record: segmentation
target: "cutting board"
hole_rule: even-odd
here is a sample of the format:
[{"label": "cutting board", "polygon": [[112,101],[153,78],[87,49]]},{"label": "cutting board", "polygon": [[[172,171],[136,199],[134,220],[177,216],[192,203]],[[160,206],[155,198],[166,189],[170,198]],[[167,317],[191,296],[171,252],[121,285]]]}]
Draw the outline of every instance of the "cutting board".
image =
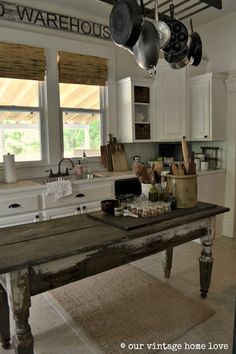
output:
[{"label": "cutting board", "polygon": [[124,150],[124,145],[122,144],[118,144],[118,142],[115,146],[115,150],[113,154],[112,155],[113,170],[117,172],[124,171],[128,171],[129,169],[128,161],[126,153]]},{"label": "cutting board", "polygon": [[92,212],[87,214],[87,216],[93,219],[98,220],[102,222],[128,231],[131,230],[150,225],[157,224],[164,221],[168,221],[170,218],[172,219],[189,215],[193,214],[197,211],[201,211],[213,208],[215,207],[215,205],[201,202],[199,202],[197,206],[193,208],[177,209],[168,213],[163,214],[158,216],[154,216],[141,218],[137,218],[121,216],[120,217],[107,214],[105,214],[101,211]]}]

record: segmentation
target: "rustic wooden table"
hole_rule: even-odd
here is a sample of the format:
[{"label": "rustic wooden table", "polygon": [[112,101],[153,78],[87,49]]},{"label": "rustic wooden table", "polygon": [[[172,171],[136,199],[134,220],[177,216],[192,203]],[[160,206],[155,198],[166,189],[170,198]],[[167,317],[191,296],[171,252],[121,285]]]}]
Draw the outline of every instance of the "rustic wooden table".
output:
[{"label": "rustic wooden table", "polygon": [[162,219],[158,222],[127,231],[91,218],[85,215],[80,215],[58,219],[50,220],[32,224],[22,225],[0,229],[0,338],[3,348],[8,348],[10,341],[9,318],[9,306],[12,311],[15,323],[15,332],[13,338],[14,351],[18,354],[33,354],[34,350],[32,333],[28,320],[32,296],[54,288],[116,267],[164,250],[163,264],[166,278],[170,277],[173,247],[200,238],[203,246],[200,258],[200,278],[201,296],[206,298],[210,282],[213,261],[211,248],[214,237],[214,226],[215,216],[230,210],[221,206],[210,205],[207,209],[202,208],[203,203],[199,203],[197,207],[191,209],[191,213],[186,216],[186,210],[179,210],[174,213],[169,213],[167,218]]}]

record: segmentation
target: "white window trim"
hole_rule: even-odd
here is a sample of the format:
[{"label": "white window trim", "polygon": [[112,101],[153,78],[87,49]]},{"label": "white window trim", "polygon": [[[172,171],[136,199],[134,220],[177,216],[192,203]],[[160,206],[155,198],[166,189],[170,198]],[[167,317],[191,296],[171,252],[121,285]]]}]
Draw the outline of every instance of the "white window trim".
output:
[{"label": "white window trim", "polygon": [[[22,112],[39,112],[39,127],[40,131],[41,153],[41,160],[37,161],[32,160],[24,161],[16,161],[16,166],[22,167],[35,166],[46,166],[47,164],[46,157],[46,153],[47,149],[46,148],[44,136],[45,136],[45,120],[43,106],[44,108],[43,94],[44,86],[44,82],[38,82],[38,92],[39,106],[28,106],[6,105],[0,105],[0,112],[3,111],[15,112],[13,111]],[[0,167],[3,167],[3,162],[0,162]]]},{"label": "white window trim", "polygon": [[[106,122],[105,121],[105,106],[104,108],[105,97],[104,97],[106,93],[105,88],[101,87],[100,88],[99,92],[100,104],[100,109],[94,109],[76,108],[64,107],[60,107],[60,111],[61,131],[61,138],[63,155],[64,157],[64,152],[63,131],[63,112],[67,112],[82,113],[100,114],[100,135],[101,145],[105,144],[104,143],[105,131]],[[100,161],[100,155],[98,156],[87,157],[90,162]],[[69,158],[78,160],[78,157],[69,156]],[[85,152],[86,154],[86,150],[85,148]]]}]

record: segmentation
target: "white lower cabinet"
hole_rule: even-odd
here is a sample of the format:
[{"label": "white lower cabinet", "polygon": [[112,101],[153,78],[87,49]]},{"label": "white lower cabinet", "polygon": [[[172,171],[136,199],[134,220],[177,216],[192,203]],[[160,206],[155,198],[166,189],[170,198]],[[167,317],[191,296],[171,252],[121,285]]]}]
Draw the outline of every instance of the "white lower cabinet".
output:
[{"label": "white lower cabinet", "polygon": [[39,220],[44,220],[48,219],[74,215],[78,207],[82,210],[84,205],[86,208],[86,212],[91,212],[100,209],[100,200],[114,198],[114,181],[108,180],[110,181],[96,181],[88,183],[73,183],[72,188],[73,192],[71,196],[64,197],[55,202],[54,195],[46,195],[46,187],[37,189],[33,191],[21,190],[0,193],[0,227],[4,227],[28,223],[32,223],[36,215],[39,215]]},{"label": "white lower cabinet", "polygon": [[[53,219],[65,217],[74,215],[82,213],[87,213],[95,211],[100,210],[100,201],[96,201],[96,202],[72,205],[65,207],[55,208],[51,209],[47,209],[43,211],[41,211],[41,219],[45,220],[49,219]],[[83,206],[84,207],[86,208],[84,210]],[[78,208],[80,209],[78,211],[77,207]]]},{"label": "white lower cabinet", "polygon": [[2,194],[0,200],[0,227],[4,227],[26,223],[33,222],[35,216],[38,212],[39,207],[38,200],[39,191],[22,191],[20,192],[13,192],[7,194],[5,193]]},{"label": "white lower cabinet", "polygon": [[103,199],[108,199],[114,197],[114,187],[113,189],[114,181],[103,181],[105,182],[100,182],[77,184],[73,184],[73,191],[72,195],[67,196],[60,199],[56,201],[53,195],[47,195],[44,193],[40,195],[40,209],[44,210],[49,209],[62,208],[60,207],[73,206],[74,208],[77,206],[87,204],[93,202],[99,201]]},{"label": "white lower cabinet", "polygon": [[13,215],[5,217],[1,217],[0,220],[0,228],[3,227],[7,227],[16,225],[27,224],[32,223],[35,218],[35,216],[39,214],[39,211],[37,210],[34,211],[36,212],[32,212],[23,214]]}]

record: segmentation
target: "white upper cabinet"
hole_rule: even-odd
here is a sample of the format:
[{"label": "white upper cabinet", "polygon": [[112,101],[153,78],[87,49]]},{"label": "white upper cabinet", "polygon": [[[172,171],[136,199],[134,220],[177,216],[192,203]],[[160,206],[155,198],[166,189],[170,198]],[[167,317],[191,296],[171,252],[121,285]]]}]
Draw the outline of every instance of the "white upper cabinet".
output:
[{"label": "white upper cabinet", "polygon": [[154,80],[150,79],[134,78],[128,77],[117,82],[117,94],[118,116],[118,136],[122,142],[128,143],[135,142],[148,142],[153,141],[154,137],[153,118],[154,108]]},{"label": "white upper cabinet", "polygon": [[178,70],[173,69],[167,64],[161,64],[159,64],[155,82],[156,88],[156,102],[154,118],[156,122],[156,141],[175,141],[179,140],[184,136],[188,139],[188,126],[187,122],[188,112],[188,67]]},{"label": "white upper cabinet", "polygon": [[226,96],[225,77],[218,74],[208,73],[190,78],[190,139],[193,140],[205,141],[218,140],[226,140]]}]

